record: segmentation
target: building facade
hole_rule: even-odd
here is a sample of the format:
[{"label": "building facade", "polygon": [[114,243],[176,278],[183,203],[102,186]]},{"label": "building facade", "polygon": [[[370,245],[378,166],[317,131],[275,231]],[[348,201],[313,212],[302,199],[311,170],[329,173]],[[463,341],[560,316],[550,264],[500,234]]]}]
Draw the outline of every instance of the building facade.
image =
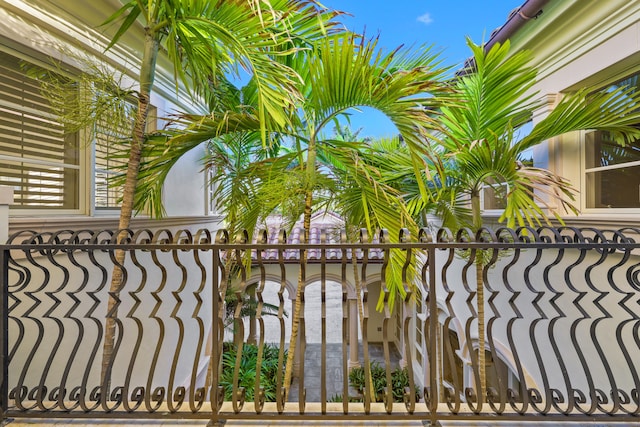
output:
[{"label": "building facade", "polygon": [[[609,90],[626,85],[637,90],[640,73],[640,2],[623,0],[601,1],[529,0],[513,13],[505,25],[496,31],[488,44],[510,40],[513,52],[526,48],[533,52],[533,65],[538,71],[538,80],[533,89],[547,100],[546,107],[533,118],[534,122],[545,116],[564,95],[586,87],[596,90]],[[640,223],[640,142],[635,141],[625,146],[617,143],[605,132],[581,131],[566,134],[535,147],[533,157],[535,166],[544,167],[570,180],[575,190],[575,205],[580,213],[577,217],[570,213],[565,213],[564,218],[567,224],[605,228],[637,227]]]},{"label": "building facade", "polygon": [[[558,340],[557,318],[569,321],[572,317],[561,310],[580,300],[579,294],[595,300],[604,292],[621,292],[616,286],[635,295],[632,276],[615,277],[621,258],[575,250],[566,253],[564,258],[552,251],[541,257],[537,251],[523,252],[517,264],[509,255],[485,271],[484,286],[497,294],[513,294],[514,298],[528,299],[528,304],[517,306],[519,318],[538,324],[541,312],[534,302],[537,294],[545,302],[561,295],[567,299],[554,306],[560,310],[546,312],[543,316],[559,316],[539,335],[522,330],[509,337],[495,329],[492,344],[486,343],[487,372],[496,372],[515,389],[523,378],[531,389],[544,389],[550,383],[562,390],[569,378],[576,384],[584,384],[592,380],[606,390],[611,388],[606,379],[605,370],[621,384],[633,387],[628,381],[633,375],[616,369],[627,365],[617,359],[619,355],[599,353],[613,368],[603,368],[593,379],[578,369],[569,374],[554,361],[565,357],[577,366],[581,350],[595,361],[595,348],[582,349],[570,342],[588,342],[592,337],[566,336]],[[527,0],[510,14],[503,26],[495,30],[486,44],[486,48],[509,40],[512,52],[528,49],[533,53],[532,66],[536,68],[538,80],[531,90],[547,102],[531,119],[534,124],[550,113],[563,96],[584,88],[607,91],[623,86],[637,90],[640,73],[640,1],[616,0]],[[548,169],[570,181],[574,189],[574,205],[579,213],[560,212],[565,225],[584,229],[623,230],[624,235],[637,240],[640,224],[640,141],[633,141],[625,145],[618,143],[606,132],[588,130],[568,133],[536,146],[524,161],[532,160],[534,166]],[[438,254],[437,266],[450,266],[446,274],[437,269],[437,315],[441,324],[437,339],[444,355],[437,368],[444,385],[459,390],[477,385],[474,374],[479,346],[478,333],[474,321],[474,310],[463,297],[467,286],[472,293],[476,291],[476,273],[466,257]],[[414,316],[415,335],[413,356],[419,366],[427,358],[428,346],[424,338],[429,309],[423,304],[417,307]],[[486,223],[496,226],[503,206],[489,188],[484,194],[483,205]],[[496,326],[505,312],[510,313],[512,301],[498,299],[492,305],[485,301],[486,323]],[[607,306],[606,315],[617,319],[626,317],[624,304]],[[583,311],[584,319],[596,318],[603,313],[594,304]],[[605,342],[604,350],[618,348],[616,343],[594,333],[593,340]],[[510,281],[506,271],[512,267],[525,273]],[[542,360],[551,361],[546,369],[554,374],[545,379]],[[584,262],[588,269],[573,269],[572,262]],[[429,382],[428,371],[418,372],[425,385]],[[487,385],[499,388],[496,380],[488,376]],[[572,302],[568,295],[578,298]],[[536,361],[537,354],[545,355]]]}]

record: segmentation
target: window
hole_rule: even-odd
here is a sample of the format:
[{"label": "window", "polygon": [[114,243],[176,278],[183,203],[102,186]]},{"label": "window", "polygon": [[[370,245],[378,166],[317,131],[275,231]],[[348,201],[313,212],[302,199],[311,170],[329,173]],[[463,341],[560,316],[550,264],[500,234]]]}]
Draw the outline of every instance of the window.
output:
[{"label": "window", "polygon": [[97,209],[114,208],[118,206],[117,202],[122,195],[121,187],[114,187],[109,184],[109,179],[117,173],[113,168],[126,164],[126,159],[121,157],[116,157],[120,147],[118,141],[126,136],[119,133],[114,133],[101,123],[97,123],[95,133],[95,175],[94,188],[95,206]]},{"label": "window", "polygon": [[215,169],[212,165],[207,168],[206,194],[207,212],[209,215],[213,214],[217,212],[216,207],[216,181],[215,179],[216,173]]},{"label": "window", "polygon": [[[0,50],[0,185],[13,187],[15,202],[10,208],[22,210],[52,210],[59,213],[80,213],[89,200],[97,210],[119,207],[122,189],[114,187],[109,179],[127,165],[127,154],[122,155],[122,150],[128,147],[120,142],[130,137],[132,130],[130,125],[114,130],[112,118],[103,117],[95,124],[92,132],[71,132],[56,116],[48,97],[42,94],[42,82],[53,75],[58,79],[64,79],[71,84],[73,96],[79,96],[83,90],[97,97],[103,92],[87,87],[91,83],[81,83],[69,76],[61,76],[57,71],[40,73],[34,78],[31,72],[26,71],[30,64],[36,65],[35,69],[44,69],[45,65],[36,59],[27,60]],[[125,120],[119,119],[116,123],[132,123],[136,106],[134,101],[127,100],[124,110]],[[156,131],[156,109],[150,106],[146,132]],[[86,150],[93,153],[93,163],[89,162]]]},{"label": "window", "polygon": [[423,339],[424,331],[423,333],[424,317],[422,311],[423,310],[422,297],[420,294],[418,294],[414,311],[415,313],[414,320],[415,318],[415,337],[414,344],[416,360],[418,365],[422,367],[423,361],[423,354],[425,350],[423,347]]},{"label": "window", "polygon": [[[137,105],[134,100],[127,100],[120,107],[122,116],[114,117],[114,122],[120,123],[119,128],[114,129],[113,123],[107,123],[108,118],[99,119],[94,128],[95,163],[94,200],[96,209],[108,209],[119,208],[124,187],[115,187],[111,180],[115,175],[123,173],[128,162],[128,148],[133,129]],[[147,134],[157,130],[157,108],[149,106],[146,130]]]},{"label": "window", "polygon": [[485,184],[482,194],[482,205],[484,210],[501,210],[506,208],[506,199],[508,192],[509,188],[508,184],[502,183],[497,184],[493,183],[491,184]]},{"label": "window", "polygon": [[80,205],[79,183],[80,173],[79,139],[77,134],[68,134],[61,123],[57,121],[48,102],[40,93],[40,86],[37,80],[26,75],[21,68],[21,60],[0,50],[0,131],[0,185],[13,187],[15,200],[12,209],[39,209],[78,210]]},{"label": "window", "polygon": [[[485,363],[486,383],[488,388],[493,388],[499,391],[503,387],[508,388],[518,393],[520,392],[520,383],[517,376],[507,365],[503,360],[498,357],[494,357],[490,351],[485,350]],[[521,402],[522,400],[519,395],[516,401]]]},{"label": "window", "polygon": [[585,171],[586,193],[586,208],[640,208],[640,140],[623,146],[615,142],[608,132],[600,131],[592,131],[585,134]]},{"label": "window", "polygon": [[400,343],[402,342],[403,332],[404,307],[400,298],[396,298],[395,302],[396,324],[396,330],[395,332],[396,336],[396,340]]},{"label": "window", "polygon": [[[607,131],[590,131],[585,134],[585,190],[586,197],[585,208],[640,208],[640,141],[634,141],[623,146],[615,141]],[[610,85],[603,90],[612,91],[622,87],[627,87],[635,92],[640,89],[639,85],[640,72]]]},{"label": "window", "polygon": [[423,326],[424,320],[419,317],[416,317],[415,341],[416,346],[420,349],[422,348],[423,340]]}]

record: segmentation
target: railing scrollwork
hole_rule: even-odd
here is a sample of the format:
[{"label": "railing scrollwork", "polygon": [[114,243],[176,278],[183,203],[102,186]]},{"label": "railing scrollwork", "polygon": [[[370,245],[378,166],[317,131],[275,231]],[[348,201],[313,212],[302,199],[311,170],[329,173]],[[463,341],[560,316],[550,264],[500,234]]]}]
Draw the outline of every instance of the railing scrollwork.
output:
[{"label": "railing scrollwork", "polygon": [[[260,231],[256,233],[201,230],[66,230],[44,233],[21,231],[0,246],[0,364],[0,420],[28,416],[68,418],[109,415],[146,418],[255,419],[257,415],[277,419],[367,419],[426,420],[520,419],[528,421],[550,416],[570,420],[640,421],[640,242],[640,229],[602,230],[586,228],[544,226],[471,230],[401,230],[393,237],[385,229],[374,234],[362,229],[350,243],[344,230],[321,230],[308,242],[302,233]],[[300,337],[296,350],[299,367],[291,389],[295,397],[285,395],[284,375],[295,287],[302,286]],[[101,363],[106,317],[114,318],[116,330],[113,353],[102,374]],[[123,272],[119,290],[108,291],[114,268]],[[362,368],[361,392],[353,368]],[[121,263],[115,251],[125,251],[125,260]],[[362,295],[356,292],[356,280],[362,283]],[[319,330],[318,342],[307,342]],[[108,311],[109,297],[116,303]]]}]

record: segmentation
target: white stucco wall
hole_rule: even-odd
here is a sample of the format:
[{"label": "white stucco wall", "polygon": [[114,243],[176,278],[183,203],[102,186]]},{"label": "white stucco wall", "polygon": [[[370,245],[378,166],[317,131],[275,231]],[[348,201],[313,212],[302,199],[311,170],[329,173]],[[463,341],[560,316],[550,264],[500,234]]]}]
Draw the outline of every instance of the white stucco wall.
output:
[{"label": "white stucco wall", "polygon": [[165,183],[165,188],[163,198],[165,209],[168,216],[197,216],[206,214],[206,190],[205,186],[208,185],[201,161],[205,153],[203,144],[199,147],[191,151],[182,157],[172,169]]},{"label": "white stucco wall", "polygon": [[[16,259],[20,266],[11,270],[9,278],[12,306],[9,324],[9,348],[13,355],[10,366],[9,390],[20,383],[32,390],[42,382],[50,391],[56,386],[68,384],[68,393],[74,386],[85,385],[89,391],[100,384],[100,375],[104,326],[112,268],[108,253],[95,252],[96,264],[105,266],[103,270],[93,263],[85,253],[76,252],[73,256],[59,254],[52,257],[34,256],[36,267],[16,253]],[[111,384],[112,388],[129,384],[128,395],[138,386],[152,390],[160,386],[172,391],[181,385],[192,390],[190,380],[208,351],[206,347],[211,326],[211,252],[201,252],[200,265],[192,252],[136,252],[137,267],[129,253],[125,264],[127,273],[119,297],[121,303],[117,313],[118,322],[116,343],[121,342],[116,354]],[[22,267],[30,269],[30,276],[21,276]],[[93,363],[89,363],[94,350]],[[66,383],[61,382],[66,374]]]},{"label": "white stucco wall", "polygon": [[[629,394],[636,386],[633,375],[640,352],[633,327],[637,321],[629,311],[637,313],[637,284],[629,273],[633,272],[640,260],[637,255],[630,257],[621,267],[622,254],[610,254],[604,257],[593,249],[584,255],[578,250],[566,250],[560,259],[558,250],[545,250],[537,262],[535,249],[520,253],[518,261],[503,275],[505,267],[514,260],[513,254],[507,255],[488,271],[488,282],[485,286],[485,322],[487,326],[487,351],[489,347],[488,334],[491,330],[497,354],[518,377],[517,365],[521,365],[528,387],[540,390],[555,388],[567,396],[569,387],[584,391],[588,396],[591,380],[594,388],[603,390],[608,396],[612,389],[622,389]],[[469,291],[476,290],[475,267],[457,255],[448,269],[442,271],[449,253],[437,251],[437,305],[442,308],[440,323],[448,317],[460,340],[460,356],[467,365],[471,364],[470,351],[478,346],[477,321],[471,313],[476,306],[476,297],[468,303]],[[471,385],[474,381],[468,376],[464,384]],[[442,284],[446,277],[449,295]],[[467,265],[467,275],[460,274]],[[429,373],[423,372],[425,382]],[[569,382],[565,382],[565,372]]]}]

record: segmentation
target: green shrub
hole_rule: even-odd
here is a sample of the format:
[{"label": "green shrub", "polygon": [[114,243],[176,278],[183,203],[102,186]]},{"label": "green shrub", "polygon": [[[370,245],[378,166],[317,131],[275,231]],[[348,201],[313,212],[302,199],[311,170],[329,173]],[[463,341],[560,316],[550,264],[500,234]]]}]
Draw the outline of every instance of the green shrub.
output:
[{"label": "green shrub", "polygon": [[[265,400],[270,402],[275,401],[277,388],[278,355],[279,351],[277,346],[269,344],[264,344],[260,376],[260,386],[264,388],[265,396]],[[256,373],[256,369],[258,354],[258,348],[256,345],[244,344],[240,364],[237,385],[245,388],[245,398],[248,402],[254,399],[254,392]],[[237,347],[230,343],[224,343],[223,348],[223,352],[222,371],[220,377],[220,385],[225,389],[225,400],[231,400],[233,387],[233,378],[235,367],[237,352]],[[284,361],[287,353],[285,350],[284,355]]]},{"label": "green shrub", "polygon": [[359,392],[362,393],[364,389],[365,383],[365,372],[363,367],[355,367],[350,370],[349,375],[349,382],[351,386]]},{"label": "green shrub", "polygon": [[[342,403],[343,401],[343,395],[341,394],[335,394],[328,399],[328,402],[335,403]],[[362,403],[363,401],[362,397],[357,397],[349,396],[349,402],[354,403]]]},{"label": "green shrub", "polygon": [[343,402],[343,395],[341,394],[337,394],[332,396],[328,399],[328,402],[339,403]]},{"label": "green shrub", "polygon": [[380,366],[380,364],[374,361],[371,365],[371,374],[373,385],[377,399],[377,401],[382,401],[382,397],[385,389],[387,385],[386,378],[386,371],[384,367]]},{"label": "green shrub", "polygon": [[[392,390],[394,401],[398,402],[402,402],[404,399],[404,390],[410,386],[409,380],[409,376],[408,372],[406,368],[402,369],[398,368],[391,373],[392,385]],[[420,395],[418,390],[416,388],[415,393],[415,397],[416,401],[420,399]]]},{"label": "green shrub", "polygon": [[[402,402],[404,398],[404,393],[405,387],[409,387],[409,383],[408,370],[398,368],[391,372],[391,381],[393,398],[395,402]],[[377,402],[382,401],[386,384],[386,370],[377,362],[370,362],[372,380]],[[366,380],[365,371],[363,367],[352,368],[349,374],[349,379],[350,385],[360,393],[364,393]],[[416,399],[419,399],[419,393],[416,389]]]}]

